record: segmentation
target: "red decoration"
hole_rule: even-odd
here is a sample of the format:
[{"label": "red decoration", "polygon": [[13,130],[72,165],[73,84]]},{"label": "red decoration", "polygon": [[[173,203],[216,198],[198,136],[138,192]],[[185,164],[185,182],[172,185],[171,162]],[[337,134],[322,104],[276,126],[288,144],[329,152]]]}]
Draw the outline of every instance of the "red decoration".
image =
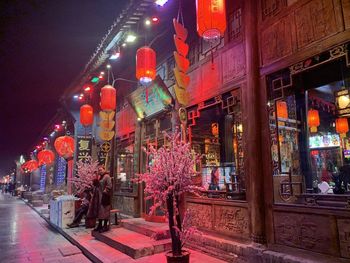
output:
[{"label": "red decoration", "polygon": [[218,38],[223,36],[226,29],[226,19],[225,0],[196,0],[197,22],[197,30],[198,34],[206,40],[214,40]]},{"label": "red decoration", "polygon": [[151,81],[155,79],[156,75],[156,55],[155,51],[151,48],[147,46],[145,46],[138,49],[136,55],[136,78],[144,85],[148,85]]},{"label": "red decoration", "polygon": [[26,162],[21,166],[24,171],[27,172],[31,172],[39,168],[37,167],[39,166],[37,161],[35,160],[30,160]]},{"label": "red decoration", "polygon": [[288,119],[288,110],[287,103],[284,101],[277,101],[277,106],[276,104],[277,110],[277,117],[280,118]]},{"label": "red decoration", "polygon": [[54,143],[54,146],[56,150],[59,155],[60,156],[66,159],[72,158],[74,153],[74,145],[75,143],[73,138],[69,136],[61,136],[56,139]]},{"label": "red decoration", "polygon": [[88,126],[93,124],[94,115],[92,106],[85,104],[86,105],[82,105],[80,109],[80,123],[84,126]]},{"label": "red decoration", "polygon": [[317,128],[320,124],[319,112],[317,110],[311,109],[308,112],[308,126],[310,127],[310,131],[313,132],[317,132]]},{"label": "red decoration", "polygon": [[49,150],[46,149],[39,152],[38,155],[39,166],[44,165],[48,165],[53,163],[55,158],[55,153],[50,150]]},{"label": "red decoration", "polygon": [[339,118],[337,119],[336,120],[336,129],[337,133],[342,134],[346,134],[349,130],[348,119],[346,118]]},{"label": "red decoration", "polygon": [[101,89],[101,93],[100,94],[101,100],[100,105],[102,110],[107,111],[112,111],[116,109],[116,89],[110,85],[106,85]]}]

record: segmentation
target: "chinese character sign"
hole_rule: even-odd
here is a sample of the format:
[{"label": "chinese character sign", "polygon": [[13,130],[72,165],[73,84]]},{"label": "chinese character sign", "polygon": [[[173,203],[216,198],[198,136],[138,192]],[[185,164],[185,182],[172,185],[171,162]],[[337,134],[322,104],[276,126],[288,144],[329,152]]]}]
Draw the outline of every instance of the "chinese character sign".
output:
[{"label": "chinese character sign", "polygon": [[92,147],[92,140],[91,136],[77,136],[77,161],[81,161],[86,162],[91,155]]}]

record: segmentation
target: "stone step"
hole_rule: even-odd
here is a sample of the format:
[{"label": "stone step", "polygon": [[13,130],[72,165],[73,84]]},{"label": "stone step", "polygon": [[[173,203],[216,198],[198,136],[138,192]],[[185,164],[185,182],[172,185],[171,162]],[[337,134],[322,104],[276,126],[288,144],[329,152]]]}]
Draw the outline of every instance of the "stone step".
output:
[{"label": "stone step", "polygon": [[144,219],[140,218],[133,218],[131,219],[125,219],[121,221],[121,225],[125,228],[129,230],[133,231],[146,236],[151,237],[156,240],[161,240],[170,238],[170,234],[169,227],[167,223],[158,223],[145,221]]},{"label": "stone step", "polygon": [[43,206],[44,202],[43,204],[43,200],[32,200],[31,203],[33,206],[34,207],[39,207]]},{"label": "stone step", "polygon": [[108,232],[100,233],[96,231],[92,231],[92,235],[98,240],[135,259],[143,257],[148,256],[166,251],[171,250],[171,239],[155,240],[149,237],[139,233],[120,227],[118,228],[112,228]]}]

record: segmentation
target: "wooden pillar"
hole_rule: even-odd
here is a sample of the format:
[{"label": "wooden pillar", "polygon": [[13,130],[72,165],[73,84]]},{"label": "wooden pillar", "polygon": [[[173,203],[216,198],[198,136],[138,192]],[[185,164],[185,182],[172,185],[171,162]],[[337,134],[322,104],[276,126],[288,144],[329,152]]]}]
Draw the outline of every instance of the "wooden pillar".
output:
[{"label": "wooden pillar", "polygon": [[252,0],[246,0],[245,3],[244,19],[245,31],[246,64],[247,82],[242,88],[243,117],[244,133],[244,146],[245,166],[247,197],[250,220],[251,237],[252,241],[259,243],[265,243],[265,229],[264,224],[265,220],[264,209],[264,204],[262,162],[262,143],[261,139],[260,104],[259,68],[258,24],[258,17],[256,1]]}]

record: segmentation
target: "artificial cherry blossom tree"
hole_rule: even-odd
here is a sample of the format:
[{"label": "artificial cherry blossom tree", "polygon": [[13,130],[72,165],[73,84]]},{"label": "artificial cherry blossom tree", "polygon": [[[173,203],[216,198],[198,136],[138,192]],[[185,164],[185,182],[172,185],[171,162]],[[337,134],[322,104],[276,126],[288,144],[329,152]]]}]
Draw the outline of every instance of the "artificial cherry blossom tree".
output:
[{"label": "artificial cherry blossom tree", "polygon": [[154,204],[150,210],[150,215],[158,208],[162,209],[166,207],[168,216],[169,226],[172,242],[172,251],[174,256],[180,256],[183,243],[182,237],[188,238],[188,233],[192,233],[194,230],[183,231],[179,208],[184,193],[190,193],[199,194],[202,188],[192,184],[192,177],[196,174],[195,167],[200,160],[200,156],[192,152],[190,144],[181,141],[180,133],[176,131],[171,135],[165,133],[165,137],[169,143],[158,149],[151,147],[146,151],[148,155],[152,157],[152,163],[147,168],[147,172],[142,174],[137,175],[137,182],[145,182],[145,187],[144,191],[146,195],[146,199],[154,199]]},{"label": "artificial cherry blossom tree", "polygon": [[79,160],[77,163],[77,176],[70,179],[74,186],[76,193],[80,193],[84,191],[85,189],[90,188],[93,186],[93,180],[97,178],[96,177],[98,169],[99,164],[98,161],[93,161],[92,157],[88,157],[85,161]]}]

